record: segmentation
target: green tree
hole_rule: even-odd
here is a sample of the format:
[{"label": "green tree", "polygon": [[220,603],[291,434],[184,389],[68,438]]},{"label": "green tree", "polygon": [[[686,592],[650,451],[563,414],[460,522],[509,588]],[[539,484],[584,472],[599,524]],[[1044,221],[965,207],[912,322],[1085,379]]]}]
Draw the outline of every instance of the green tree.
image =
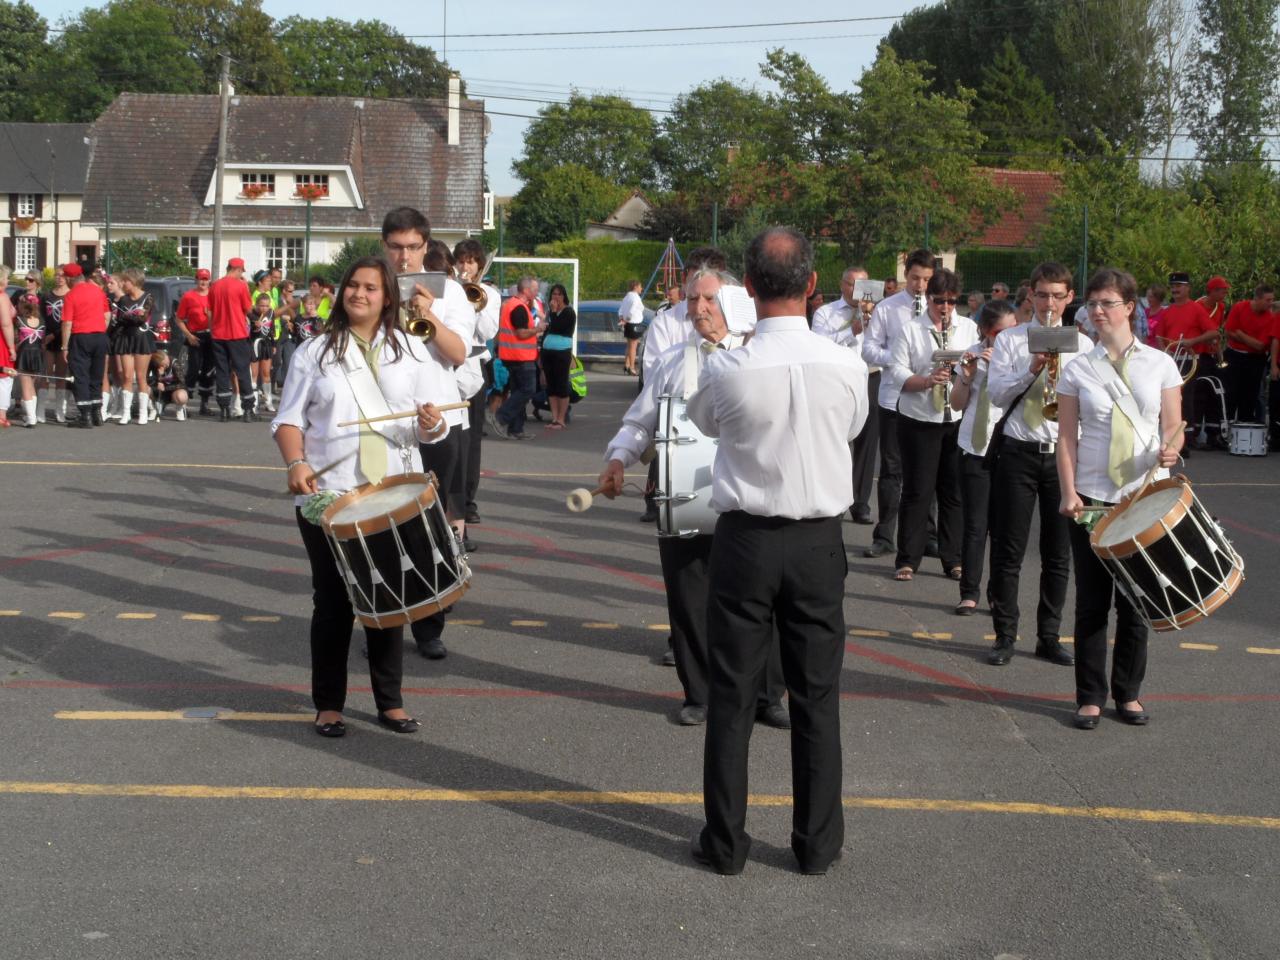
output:
[{"label": "green tree", "polygon": [[347,269],[358,259],[369,256],[384,256],[380,235],[370,235],[351,238],[345,241],[331,260],[327,275],[335,284],[340,282]]},{"label": "green tree", "polygon": [[52,44],[42,72],[40,91],[35,96],[39,119],[85,122],[94,120],[119,92],[158,93],[196,93],[200,88],[200,73],[175,35],[169,11],[152,0],[114,0],[102,9],[86,8],[77,19],[68,23],[59,39]]},{"label": "green tree", "polygon": [[0,118],[0,122],[25,122],[35,119],[35,109],[28,99],[36,88],[37,79],[41,73],[41,65],[47,54],[47,22],[26,2],[10,3],[0,0]]},{"label": "green tree", "polygon": [[401,97],[422,98],[442,97],[446,94],[449,71],[431,49],[413,43],[385,24],[375,21],[350,22],[333,18],[319,20],[291,17],[279,23],[276,36],[281,50],[292,71],[292,93],[296,95]]},{"label": "green tree", "polygon": [[852,95],[833,91],[825,79],[798,54],[776,49],[769,52],[765,63],[761,65],[761,76],[777,85],[778,91],[766,97],[767,109],[762,130],[764,155],[759,158],[769,163],[788,162],[826,164],[838,160],[849,148],[848,134],[854,103]]},{"label": "green tree", "polygon": [[1154,97],[1152,107],[1153,133],[1162,153],[1161,184],[1167,186],[1170,178],[1173,149],[1183,124],[1190,91],[1189,77],[1192,60],[1192,24],[1183,0],[1154,0],[1152,13],[1158,24],[1155,57]]},{"label": "green tree", "polygon": [[192,271],[190,263],[179,251],[174,238],[160,239],[125,238],[108,243],[103,262],[114,272],[132,268],[141,269],[149,275],[160,276],[180,275],[189,276]]},{"label": "green tree", "polygon": [[539,244],[581,235],[588,221],[602,221],[627,195],[626,189],[577,164],[567,164],[535,173],[511,201],[507,226],[511,239],[519,248],[528,250]]},{"label": "green tree", "polygon": [[262,10],[260,0],[156,0],[170,11],[175,35],[198,67],[203,78],[202,90],[209,93],[217,90],[223,53],[229,53],[233,59],[232,68],[233,83],[238,92],[249,94],[287,94],[292,91],[291,70],[298,65],[288,62],[275,40],[273,19]]},{"label": "green tree", "polygon": [[982,156],[992,165],[1023,169],[1046,169],[1057,166],[1061,157],[1061,122],[1053,100],[1038,77],[1030,73],[1011,39],[1006,38],[998,53],[981,71],[981,81],[974,111],[975,124],[987,139]]},{"label": "green tree", "polygon": [[1201,156],[1211,163],[1256,158],[1263,153],[1263,131],[1277,109],[1276,76],[1280,66],[1279,35],[1275,27],[1280,0],[1198,0],[1196,7],[1198,18],[1199,55],[1192,81],[1194,96],[1191,101],[1192,132]]},{"label": "green tree", "polygon": [[657,128],[651,114],[622,97],[610,95],[587,96],[574,92],[567,104],[551,104],[540,109],[538,118],[529,124],[524,135],[524,153],[511,164],[514,174],[527,184],[539,174],[567,164],[578,166],[614,184],[629,186],[647,186],[653,183],[655,170],[652,150]]},{"label": "green tree", "polygon": [[731,160],[731,144],[743,145],[760,141],[768,106],[763,95],[725,79],[721,79],[698,86],[676,98],[671,113],[662,120],[660,136],[653,145],[659,178],[668,188],[678,193],[700,194],[722,200],[728,185]]}]

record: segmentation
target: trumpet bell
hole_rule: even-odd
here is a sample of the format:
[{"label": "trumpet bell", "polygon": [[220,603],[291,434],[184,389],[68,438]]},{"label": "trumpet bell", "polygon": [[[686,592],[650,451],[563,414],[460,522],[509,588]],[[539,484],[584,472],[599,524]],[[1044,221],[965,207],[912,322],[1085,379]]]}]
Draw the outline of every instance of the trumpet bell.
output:
[{"label": "trumpet bell", "polygon": [[468,301],[477,313],[482,312],[486,307],[488,303],[488,294],[479,283],[467,282],[462,285]]},{"label": "trumpet bell", "polygon": [[1058,422],[1058,404],[1055,400],[1043,405],[1042,412],[1043,419],[1050,422]]},{"label": "trumpet bell", "polygon": [[424,344],[429,342],[435,338],[436,332],[435,324],[429,318],[412,318],[407,321],[406,326],[406,331],[411,335],[421,339]]},{"label": "trumpet bell", "polygon": [[585,488],[576,488],[570,492],[566,498],[566,507],[572,512],[583,512],[592,506],[593,496],[591,491]]}]

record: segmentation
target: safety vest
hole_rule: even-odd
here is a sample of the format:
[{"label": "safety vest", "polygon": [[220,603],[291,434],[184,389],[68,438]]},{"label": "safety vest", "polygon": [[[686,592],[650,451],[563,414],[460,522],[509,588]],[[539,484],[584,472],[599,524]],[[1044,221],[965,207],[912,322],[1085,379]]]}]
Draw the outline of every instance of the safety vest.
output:
[{"label": "safety vest", "polygon": [[515,308],[524,307],[529,313],[532,322],[532,312],[527,304],[521,297],[510,297],[502,306],[497,341],[499,359],[505,362],[537,361],[538,350],[537,337],[519,338],[511,318]]}]

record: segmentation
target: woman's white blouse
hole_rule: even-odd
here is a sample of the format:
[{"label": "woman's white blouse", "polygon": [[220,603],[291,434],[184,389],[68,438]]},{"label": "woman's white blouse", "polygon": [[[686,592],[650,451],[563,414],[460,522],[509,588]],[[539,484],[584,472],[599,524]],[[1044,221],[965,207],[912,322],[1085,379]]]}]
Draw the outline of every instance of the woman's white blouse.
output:
[{"label": "woman's white blouse", "polygon": [[[1075,485],[1078,494],[1113,504],[1141,486],[1141,477],[1122,488],[1116,487],[1108,474],[1113,401],[1090,361],[1089,356],[1097,356],[1107,363],[1105,347],[1100,344],[1065,364],[1057,386],[1057,394],[1078,398],[1080,431],[1077,449]],[[1142,418],[1159,423],[1162,391],[1172,388],[1180,388],[1182,381],[1175,362],[1164,352],[1136,341],[1126,365],[1126,378]],[[1155,476],[1160,480],[1169,473],[1163,469]],[[1154,452],[1150,458],[1151,465],[1156,461]]]},{"label": "woman's white blouse", "polygon": [[[316,472],[341,458],[348,458],[317,481],[318,489],[345,492],[369,481],[359,469],[359,427],[337,427],[339,423],[360,419],[362,415],[342,368],[329,354],[322,365],[319,360],[328,343],[327,335],[311,339],[293,354],[276,416],[271,425],[273,434],[283,425],[298,427],[304,434],[304,456]],[[389,340],[382,340],[377,379],[391,412],[405,411],[427,402],[438,404],[453,402],[458,398],[454,374],[429,355],[420,341],[396,330],[402,349],[401,359],[395,361]],[[408,456],[407,465],[400,448],[388,441],[387,476],[422,471],[416,416],[379,425],[390,429],[380,431],[402,445]],[[449,433],[447,427],[426,442],[437,443]],[[308,498],[298,496],[294,502],[300,505]],[[347,349],[359,349],[353,339]]]}]

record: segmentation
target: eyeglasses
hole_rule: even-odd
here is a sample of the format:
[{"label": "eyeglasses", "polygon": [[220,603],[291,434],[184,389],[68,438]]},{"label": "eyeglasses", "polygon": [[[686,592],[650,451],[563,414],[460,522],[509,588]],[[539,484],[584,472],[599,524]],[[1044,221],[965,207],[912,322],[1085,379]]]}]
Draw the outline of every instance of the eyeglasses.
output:
[{"label": "eyeglasses", "polygon": [[1032,296],[1039,301],[1047,301],[1051,299],[1056,302],[1060,303],[1069,299],[1070,293],[1053,293],[1042,291],[1035,291]]},{"label": "eyeglasses", "polygon": [[1087,300],[1084,305],[1090,312],[1096,309],[1109,310],[1115,309],[1125,305],[1130,301],[1123,300]]},{"label": "eyeglasses", "polygon": [[933,297],[931,302],[935,305],[940,306],[946,305],[953,306],[957,305],[960,301],[956,298],[938,297]]},{"label": "eyeglasses", "polygon": [[389,252],[395,253],[410,252],[414,253],[422,251],[426,245],[425,241],[414,244],[403,244],[388,242],[384,244]]}]

